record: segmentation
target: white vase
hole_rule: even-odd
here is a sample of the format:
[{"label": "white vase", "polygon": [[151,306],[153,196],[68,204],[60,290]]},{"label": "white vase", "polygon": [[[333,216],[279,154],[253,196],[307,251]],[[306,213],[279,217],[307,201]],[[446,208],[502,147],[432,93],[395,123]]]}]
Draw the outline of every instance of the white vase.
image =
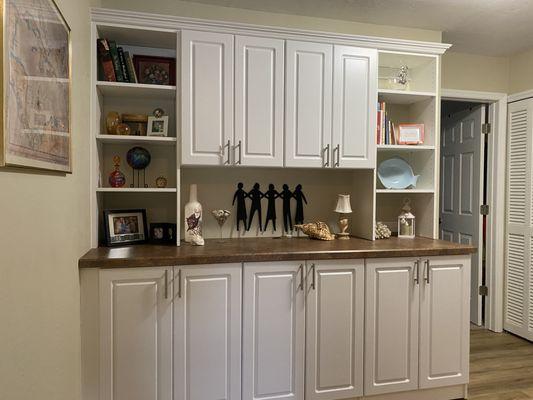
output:
[{"label": "white vase", "polygon": [[190,190],[189,201],[184,208],[184,224],[185,230],[184,237],[184,241],[198,245],[203,245],[204,241],[202,235],[202,225],[203,215],[202,206],[197,199],[197,184],[190,184]]}]

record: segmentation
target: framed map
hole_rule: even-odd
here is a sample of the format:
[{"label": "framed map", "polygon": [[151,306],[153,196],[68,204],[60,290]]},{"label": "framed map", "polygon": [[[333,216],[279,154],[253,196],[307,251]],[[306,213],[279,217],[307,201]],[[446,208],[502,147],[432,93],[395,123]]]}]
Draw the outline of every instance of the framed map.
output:
[{"label": "framed map", "polygon": [[2,82],[3,116],[0,147],[0,165],[35,168],[66,172],[71,172],[71,111],[70,28],[53,0],[0,0],[3,4],[4,22],[2,33],[3,51],[3,78]]}]

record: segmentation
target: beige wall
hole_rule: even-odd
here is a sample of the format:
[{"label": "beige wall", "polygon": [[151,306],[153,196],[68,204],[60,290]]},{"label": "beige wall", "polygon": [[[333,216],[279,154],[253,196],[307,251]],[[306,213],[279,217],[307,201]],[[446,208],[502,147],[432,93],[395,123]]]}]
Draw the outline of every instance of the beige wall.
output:
[{"label": "beige wall", "polygon": [[509,89],[509,93],[516,93],[533,89],[533,50],[514,55],[510,57]]},{"label": "beige wall", "polygon": [[508,92],[509,70],[509,59],[506,57],[492,57],[460,53],[447,51],[442,58],[442,74],[441,87],[448,89],[455,89],[481,91],[504,92]]},{"label": "beige wall", "polygon": [[89,185],[88,181],[89,115],[89,18],[88,7],[91,0],[56,0],[72,29],[73,68],[72,72],[73,108],[73,175],[61,175],[0,170],[0,382],[0,400],[75,400],[80,398],[80,345],[79,288],[77,260],[89,244],[88,213]]}]

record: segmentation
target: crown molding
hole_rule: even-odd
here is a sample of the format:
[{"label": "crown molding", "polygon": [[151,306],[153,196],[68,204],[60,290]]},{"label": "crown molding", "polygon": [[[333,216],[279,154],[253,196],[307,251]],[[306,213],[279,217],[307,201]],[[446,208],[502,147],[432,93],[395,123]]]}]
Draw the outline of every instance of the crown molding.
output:
[{"label": "crown molding", "polygon": [[533,97],[533,90],[529,90],[525,91],[511,94],[508,96],[508,101],[509,103],[526,99],[531,98]]},{"label": "crown molding", "polygon": [[233,22],[183,17],[103,8],[91,8],[91,21],[97,24],[102,24],[114,26],[121,26],[142,27],[148,29],[161,29],[175,31],[182,29],[200,29],[206,31],[212,31],[236,34],[264,35],[286,39],[301,40],[312,40],[317,42],[347,44],[362,47],[375,48],[379,50],[418,53],[437,55],[442,55],[451,45],[446,43],[418,41],[370,36],[343,34],[321,31],[317,31]]}]

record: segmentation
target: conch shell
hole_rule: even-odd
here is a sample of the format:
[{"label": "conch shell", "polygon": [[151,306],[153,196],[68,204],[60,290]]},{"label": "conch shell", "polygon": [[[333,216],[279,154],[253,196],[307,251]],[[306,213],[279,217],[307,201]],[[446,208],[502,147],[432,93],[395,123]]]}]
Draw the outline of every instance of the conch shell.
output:
[{"label": "conch shell", "polygon": [[316,221],[316,222],[301,224],[294,225],[294,228],[300,230],[307,235],[312,239],[322,240],[326,241],[335,240],[335,234],[331,233],[329,228],[327,224],[320,221]]}]

